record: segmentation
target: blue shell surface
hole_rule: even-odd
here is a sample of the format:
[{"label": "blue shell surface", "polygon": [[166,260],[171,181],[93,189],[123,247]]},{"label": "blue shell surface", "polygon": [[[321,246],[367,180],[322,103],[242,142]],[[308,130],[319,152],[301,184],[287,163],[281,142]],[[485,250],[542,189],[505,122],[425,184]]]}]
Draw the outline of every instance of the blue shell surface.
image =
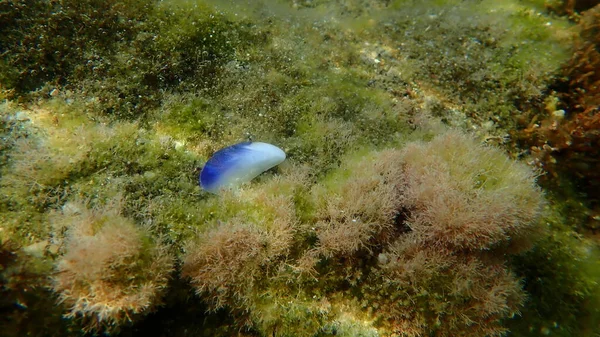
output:
[{"label": "blue shell surface", "polygon": [[285,160],[286,156],[284,152],[279,148],[270,144],[259,142],[243,142],[222,149],[216,152],[207,162],[201,172],[199,178],[199,182],[202,188],[213,193],[217,193],[222,189],[237,186],[252,179],[261,173],[279,164]]}]

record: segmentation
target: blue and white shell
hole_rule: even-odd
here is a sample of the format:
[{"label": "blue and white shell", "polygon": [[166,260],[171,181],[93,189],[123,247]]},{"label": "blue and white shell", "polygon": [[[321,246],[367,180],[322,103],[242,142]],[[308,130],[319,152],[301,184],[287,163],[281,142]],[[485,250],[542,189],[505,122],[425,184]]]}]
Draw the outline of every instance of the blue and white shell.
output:
[{"label": "blue and white shell", "polygon": [[276,146],[267,143],[257,142],[243,142],[222,149],[216,152],[207,162],[201,172],[199,178],[200,186],[207,191],[213,193],[218,193],[220,190],[235,187],[251,180],[265,171],[283,162],[286,158],[285,152]]}]

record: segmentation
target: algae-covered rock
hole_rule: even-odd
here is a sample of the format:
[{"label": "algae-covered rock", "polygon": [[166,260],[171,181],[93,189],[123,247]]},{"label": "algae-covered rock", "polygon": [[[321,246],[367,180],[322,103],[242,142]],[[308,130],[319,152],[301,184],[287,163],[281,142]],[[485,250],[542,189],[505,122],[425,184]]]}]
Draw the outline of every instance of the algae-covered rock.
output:
[{"label": "algae-covered rock", "polygon": [[[558,103],[549,92],[561,67],[571,57],[574,22],[546,11],[546,7],[580,11],[584,2],[413,0],[275,1],[235,1],[185,0],[37,1],[11,0],[0,3],[0,251],[3,307],[12,307],[1,331],[18,331],[30,335],[155,334],[174,336],[474,336],[561,334],[593,335],[598,329],[594,263],[597,241],[582,229],[577,201],[559,202],[554,192],[544,201],[533,170],[509,157],[527,157],[529,150],[510,138],[515,125],[536,125],[529,117]],[[198,175],[204,163],[218,150],[243,141],[274,143],[286,153],[286,162],[253,180],[217,197],[198,187]],[[507,145],[510,156],[486,144]]]}]

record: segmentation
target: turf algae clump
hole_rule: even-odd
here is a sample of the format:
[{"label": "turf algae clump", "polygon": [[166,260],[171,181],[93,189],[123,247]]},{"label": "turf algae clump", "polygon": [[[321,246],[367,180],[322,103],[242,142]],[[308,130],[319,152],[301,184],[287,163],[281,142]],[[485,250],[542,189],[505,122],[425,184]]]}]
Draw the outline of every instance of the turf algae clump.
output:
[{"label": "turf algae clump", "polygon": [[401,198],[401,161],[400,152],[395,150],[387,150],[372,154],[362,154],[348,158],[341,167],[328,176],[323,183],[315,185],[313,192],[314,201],[317,206],[315,214],[315,231],[318,241],[316,252],[326,257],[350,257],[360,252],[377,250],[394,235],[398,212],[402,209]]},{"label": "turf algae clump", "polygon": [[52,222],[58,232],[66,230],[66,236],[64,240],[64,254],[56,261],[56,273],[53,278],[52,289],[58,294],[60,302],[69,309],[65,317],[81,319],[83,331],[113,331],[154,309],[160,301],[173,267],[173,260],[163,244],[152,238],[147,229],[139,228],[130,220],[121,216],[118,204],[107,205],[103,208],[87,209],[82,203],[66,203],[61,212],[53,217]]},{"label": "turf algae clump", "polygon": [[497,149],[479,145],[475,140],[456,132],[450,132],[436,137],[428,144],[408,144],[404,149],[405,168],[403,173],[406,183],[402,192],[403,205],[410,215],[406,220],[410,227],[412,233],[433,246],[446,246],[458,250],[488,250],[513,244],[521,235],[527,236],[541,210],[542,202],[541,192],[535,183],[536,174],[524,164],[512,161]]},{"label": "turf algae clump", "polygon": [[[78,107],[55,101],[33,110],[18,110],[19,121],[14,120],[12,111],[7,108],[7,134],[19,134],[3,150],[7,162],[2,166],[0,207],[2,214],[0,221],[2,244],[11,242],[16,260],[11,266],[3,264],[2,277],[6,280],[7,300],[25,304],[19,310],[11,311],[8,328],[36,334],[43,324],[59,334],[67,329],[79,327],[101,331],[113,331],[155,308],[166,285],[173,264],[164,260],[171,254],[166,252],[165,240],[172,232],[168,228],[180,226],[174,215],[183,212],[189,219],[195,207],[186,205],[185,198],[179,198],[176,205],[170,200],[163,199],[170,193],[198,191],[193,174],[193,160],[166,140],[161,141],[155,134],[144,132],[133,122],[110,126],[92,121],[78,111]],[[30,287],[55,290],[53,295],[41,291],[27,291]],[[62,310],[75,320],[52,319],[63,314]],[[163,207],[169,208],[170,213],[155,214]],[[52,271],[53,267],[60,259],[60,272]],[[49,284],[50,276],[57,276],[57,283]],[[151,232],[146,227],[151,221],[156,225]],[[62,305],[56,305],[57,295],[62,298]],[[14,289],[11,285],[22,284],[23,289]],[[120,195],[118,206],[112,201]],[[86,200],[80,203],[73,203],[68,200]],[[88,267],[96,271],[83,272]],[[152,272],[148,266],[156,266]]]},{"label": "turf algae clump", "polygon": [[[513,162],[497,149],[483,146],[460,132],[450,131],[427,142],[410,142],[402,149],[364,150],[345,157],[340,167],[333,170],[307,190],[295,171],[286,171],[280,179],[243,191],[239,199],[227,200],[230,209],[215,212],[216,225],[188,243],[183,270],[200,296],[209,300],[212,310],[227,309],[245,328],[258,330],[262,336],[276,333],[281,336],[329,334],[343,321],[353,326],[368,321],[363,330],[375,329],[381,335],[401,334],[416,336],[427,334],[477,336],[502,335],[507,331],[502,322],[519,312],[526,297],[520,280],[510,268],[509,254],[530,249],[544,198],[535,184],[535,174],[523,164]],[[280,185],[287,193],[273,190]]]},{"label": "turf algae clump", "polygon": [[[526,297],[518,278],[507,266],[508,260],[497,258],[517,249],[526,249],[531,246],[511,247],[510,241],[530,236],[544,200],[534,181],[535,176],[526,166],[511,161],[497,149],[484,147],[459,132],[451,131],[426,143],[409,143],[401,150],[388,150],[376,156],[376,160],[353,161],[342,170],[334,174],[329,196],[322,207],[343,217],[325,216],[317,230],[318,245],[315,250],[328,260],[327,265],[345,270],[337,281],[351,286],[360,306],[382,331],[414,336],[434,333],[443,336],[486,336],[503,334],[506,330],[501,321],[518,313]],[[353,186],[359,190],[354,193],[365,197],[356,204],[366,208],[374,198],[381,209],[374,213],[384,218],[373,218],[366,210],[353,206],[353,202],[361,199],[342,199],[342,191]],[[345,247],[344,254],[331,258],[328,233],[333,228],[345,235],[337,235],[336,247]],[[359,183],[370,177],[375,177],[371,184]],[[356,231],[371,235],[352,235]],[[369,198],[370,193],[377,193],[377,197]],[[316,271],[324,267],[316,263]],[[365,260],[371,262],[360,267]]]}]

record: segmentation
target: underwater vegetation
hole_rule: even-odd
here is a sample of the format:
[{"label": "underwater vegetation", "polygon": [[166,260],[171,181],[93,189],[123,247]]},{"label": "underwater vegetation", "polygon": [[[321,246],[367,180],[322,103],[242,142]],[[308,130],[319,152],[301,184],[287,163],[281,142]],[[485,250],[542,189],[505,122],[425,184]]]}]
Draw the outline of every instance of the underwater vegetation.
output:
[{"label": "underwater vegetation", "polygon": [[[400,162],[403,169],[400,176],[403,181],[399,200],[402,211],[395,220],[402,233],[396,235],[377,257],[378,267],[371,269],[372,275],[365,275],[368,281],[363,305],[372,310],[381,322],[397,334],[412,336],[434,333],[438,335],[500,335],[504,329],[497,323],[518,311],[523,297],[519,282],[506,267],[501,259],[496,261],[493,256],[504,256],[513,249],[525,249],[526,245],[509,248],[508,237],[517,242],[520,235],[531,230],[541,207],[541,195],[533,184],[533,175],[529,169],[511,162],[496,150],[482,147],[472,140],[458,133],[451,132],[440,136],[425,144],[409,144],[404,148]],[[475,206],[484,202],[488,207]]]},{"label": "underwater vegetation", "polygon": [[231,59],[235,45],[241,41],[251,43],[256,36],[248,29],[240,27],[239,34],[235,26],[243,23],[231,22],[201,3],[189,4],[194,10],[188,11],[177,3],[163,7],[161,2],[134,1],[97,1],[93,0],[77,1],[41,1],[11,0],[0,3],[0,49],[4,52],[0,64],[0,78],[4,87],[21,96],[50,83],[49,93],[54,89],[80,91],[93,98],[88,107],[124,118],[135,118],[158,106],[164,97],[163,90],[199,90],[210,85],[218,68]]},{"label": "underwater vegetation", "polygon": [[103,208],[90,210],[80,203],[67,203],[53,221],[56,231],[61,232],[66,230],[64,248],[64,252],[56,262],[56,274],[53,278],[52,289],[59,295],[59,301],[69,309],[65,317],[83,317],[85,329],[92,329],[108,331],[117,327],[124,322],[132,320],[134,315],[143,313],[150,310],[160,302],[160,296],[166,285],[173,266],[173,260],[165,246],[151,238],[149,233],[120,215],[119,199],[114,201]]},{"label": "underwater vegetation", "polygon": [[[544,234],[532,250],[515,258],[515,272],[528,274],[524,288],[528,295],[528,299],[522,311],[522,319],[507,322],[513,336],[543,335],[562,336],[592,336],[598,332],[599,317],[598,276],[599,264],[597,244],[574,231],[569,225],[570,221],[566,216],[558,214],[550,214],[542,220],[546,225]],[[563,311],[555,311],[557,307],[563,308]],[[540,260],[548,263],[541,264]]]},{"label": "underwater vegetation", "polygon": [[[593,153],[597,14],[586,1],[474,1],[354,0],[334,1],[86,0],[0,1],[0,327],[1,336],[127,336],[144,334],[154,336],[596,336],[600,330],[600,296],[598,239],[582,228],[593,215],[585,212],[594,192],[587,195],[560,170],[593,177]],[[540,158],[531,147],[543,149],[548,137],[568,143],[561,153],[585,152],[575,162]],[[581,141],[547,131],[548,117],[562,127],[581,129]],[[238,156],[248,149],[268,156],[261,158]],[[579,198],[564,198],[567,186],[578,192]],[[241,183],[211,194],[237,177]]]},{"label": "underwater vegetation", "polygon": [[587,194],[588,220],[586,226],[595,230],[600,224],[600,193],[600,164],[598,160],[600,144],[600,116],[599,112],[600,98],[600,76],[597,71],[600,66],[600,34],[600,5],[582,13],[578,20],[579,35],[575,42],[575,50],[570,60],[563,66],[562,75],[552,86],[552,91],[547,98],[544,110],[532,115],[526,126],[516,135],[522,142],[531,147],[531,152],[534,162],[546,171],[551,179],[556,179],[560,176],[566,176],[575,181],[580,190]]},{"label": "underwater vegetation", "polygon": [[591,8],[597,5],[599,1],[593,0],[549,0],[545,2],[545,6],[558,14],[563,15],[567,15],[571,18],[578,19],[578,14]]},{"label": "underwater vegetation", "polygon": [[336,322],[346,306],[355,306],[355,319],[373,322],[366,326],[381,328],[380,333],[416,336],[433,333],[441,336],[460,335],[481,336],[500,335],[505,331],[500,320],[516,315],[526,298],[519,279],[508,269],[506,255],[531,248],[530,240],[543,204],[541,192],[535,185],[533,172],[526,165],[514,163],[498,150],[482,146],[463,134],[453,131],[439,136],[427,143],[410,143],[402,150],[391,149],[352,155],[307,193],[312,221],[303,224],[297,217],[292,195],[279,195],[274,186],[303,190],[303,179],[283,176],[281,181],[270,182],[260,191],[244,190],[241,201],[254,204],[251,211],[242,206],[241,215],[233,215],[231,220],[220,218],[214,226],[187,244],[182,276],[190,278],[199,295],[207,297],[213,310],[228,308],[240,323],[267,335],[274,333],[281,336],[316,335],[329,322]]}]

